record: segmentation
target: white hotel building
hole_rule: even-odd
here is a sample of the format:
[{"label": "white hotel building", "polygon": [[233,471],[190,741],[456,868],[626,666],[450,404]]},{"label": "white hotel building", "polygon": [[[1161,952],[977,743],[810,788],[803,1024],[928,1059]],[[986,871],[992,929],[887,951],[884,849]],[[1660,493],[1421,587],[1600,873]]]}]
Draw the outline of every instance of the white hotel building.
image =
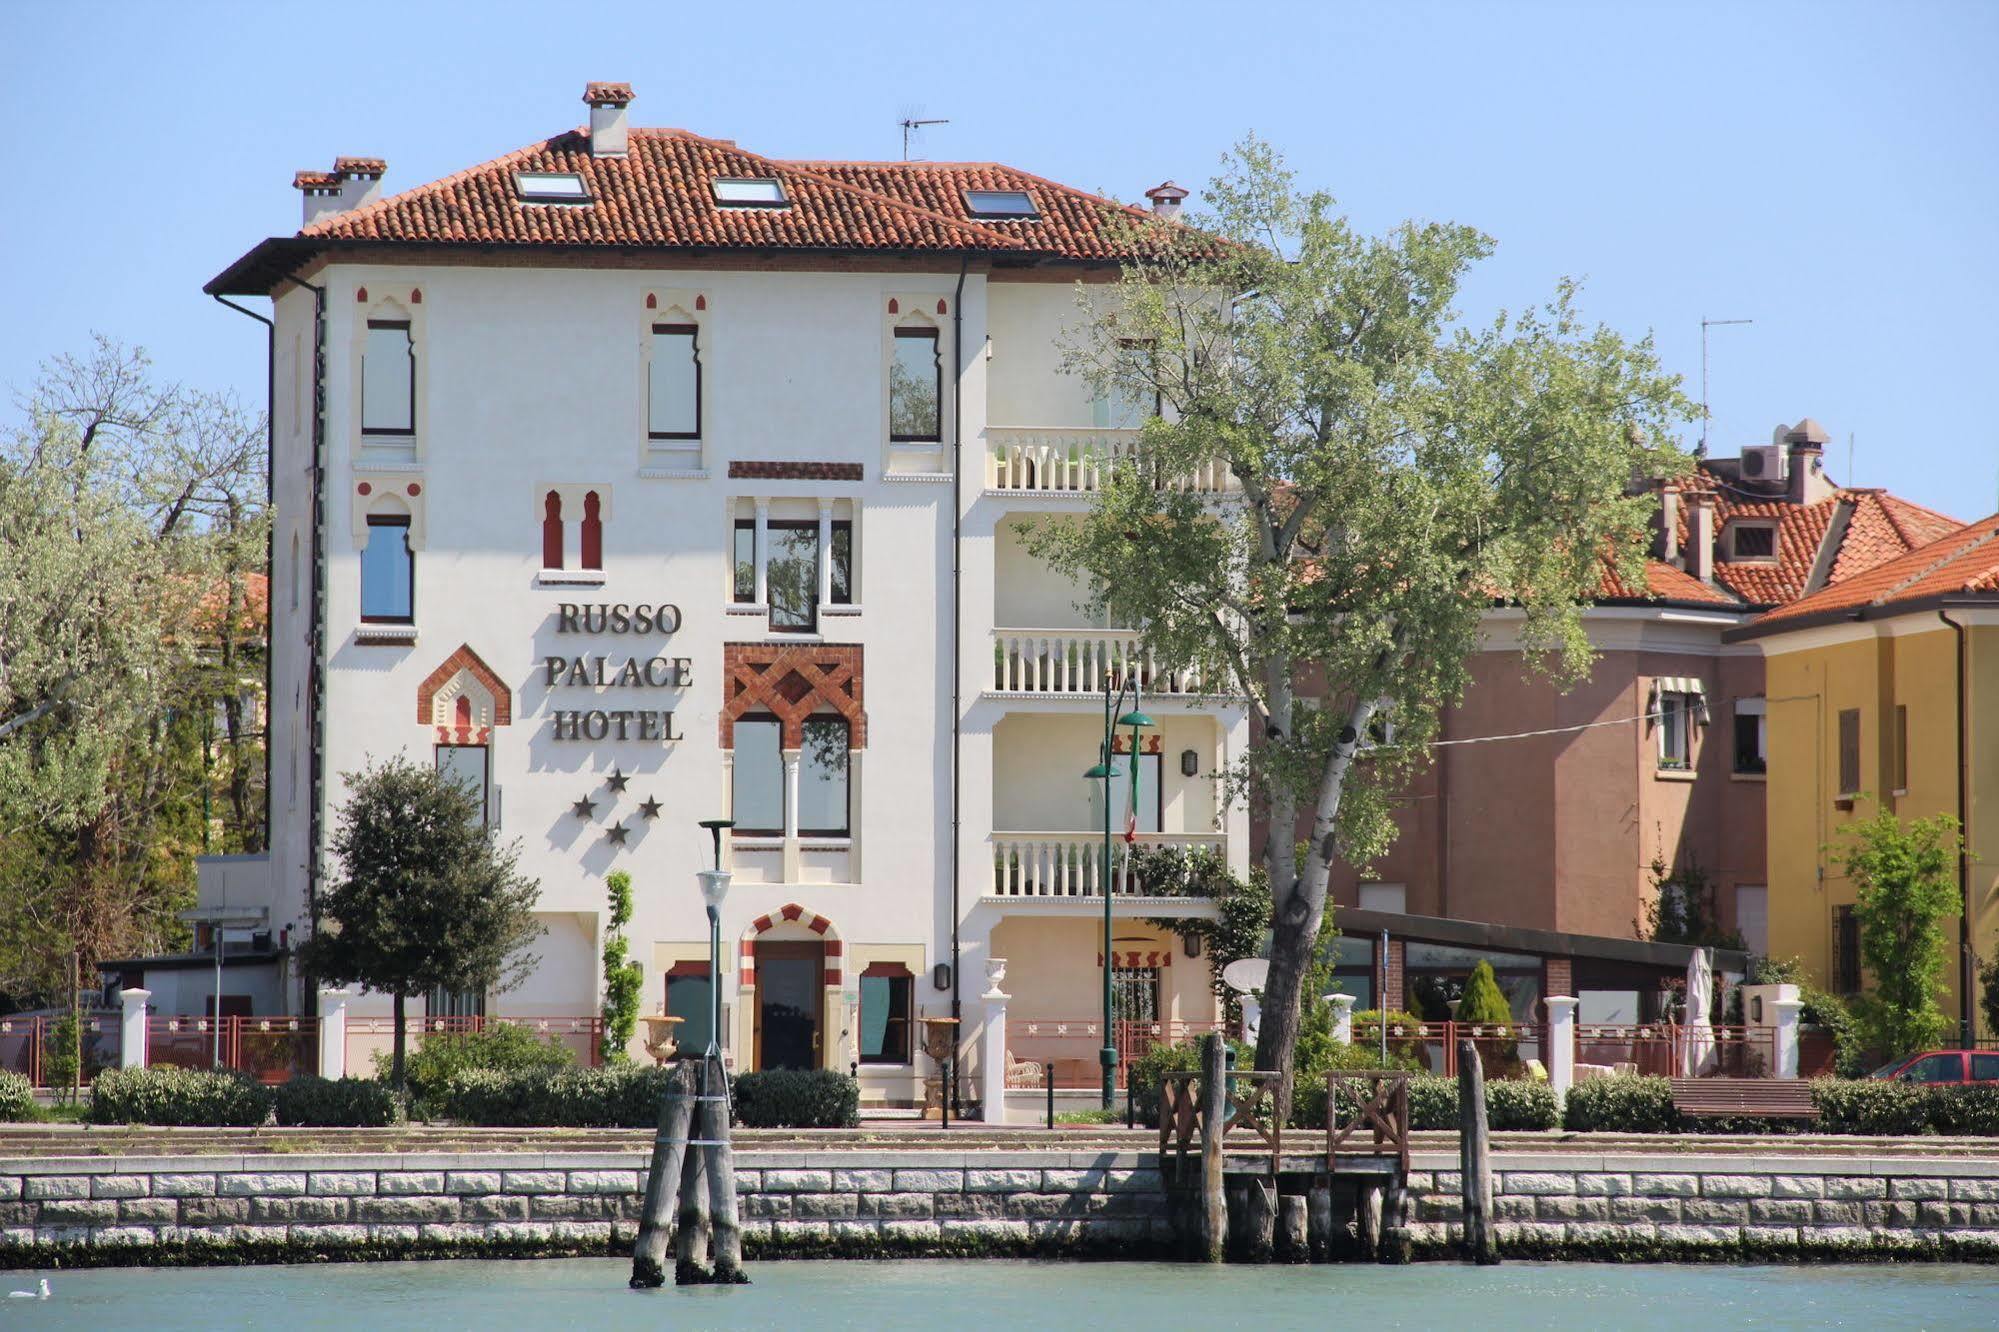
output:
[{"label": "white hotel building", "polygon": [[[213,296],[271,300],[273,534],[269,854],[204,862],[201,907],[260,922],[275,961],[229,968],[230,1011],[307,1012],[319,1001],[289,960],[333,874],[324,846],[350,771],[398,750],[479,783],[496,836],[521,843],[546,930],[531,979],[505,994],[433,996],[427,1012],[586,1018],[600,1011],[607,873],[624,868],[636,882],[631,954],[645,965],[644,1013],[669,1009],[704,1027],[709,941],[694,875],[712,856],[700,819],[734,818],[720,854],[735,878],[722,914],[725,1041],[736,1067],[857,1067],[869,1102],[911,1103],[934,1068],[913,1046],[911,1018],[960,1015],[961,1065],[975,1090],[998,1055],[1056,1064],[1059,1083],[1094,1084],[1100,1003],[1102,786],[1083,777],[1098,756],[1103,665],[1133,660],[1133,634],[1089,621],[1076,588],[1029,556],[1016,526],[1087,507],[1098,457],[1138,444],[1127,413],[1060,368],[1077,283],[1115,280],[1114,205],[998,164],[781,162],[685,131],[628,127],[628,86],[591,84],[588,125],[401,194],[384,194],[380,160],[342,158],[331,172],[300,172],[304,228],[258,244],[207,286]],[[1222,805],[1213,775],[1249,743],[1244,710],[1147,671],[1142,840],[1219,847],[1238,873],[1246,869],[1247,815]],[[1204,908],[1114,893],[1121,1001],[1138,1020],[1211,1021],[1208,962],[1145,918]],[[988,960],[1006,959],[1007,1027],[988,1036]],[[1184,192],[1164,186],[1148,196],[1169,216]],[[387,1012],[387,997],[362,995],[350,1012]]]}]

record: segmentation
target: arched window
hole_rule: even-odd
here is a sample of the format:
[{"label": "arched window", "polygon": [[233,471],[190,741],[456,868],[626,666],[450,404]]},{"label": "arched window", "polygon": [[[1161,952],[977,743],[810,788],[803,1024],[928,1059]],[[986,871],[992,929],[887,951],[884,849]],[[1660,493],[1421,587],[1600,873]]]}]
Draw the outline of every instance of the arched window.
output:
[{"label": "arched window", "polygon": [[542,564],[545,569],[559,569],[563,567],[564,557],[564,544],[562,522],[562,503],[560,494],[551,489],[545,496],[542,526]]},{"label": "arched window", "polygon": [[584,498],[584,507],[580,538],[581,568],[588,570],[602,570],[602,529],[600,497],[596,491],[589,491]]}]

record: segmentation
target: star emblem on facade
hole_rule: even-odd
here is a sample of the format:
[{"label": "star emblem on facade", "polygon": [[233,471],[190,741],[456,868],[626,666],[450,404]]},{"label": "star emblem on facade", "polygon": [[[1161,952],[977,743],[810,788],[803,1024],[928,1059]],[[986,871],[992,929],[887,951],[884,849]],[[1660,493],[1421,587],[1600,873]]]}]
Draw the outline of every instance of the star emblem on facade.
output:
[{"label": "star emblem on facade", "polygon": [[586,796],[573,803],[572,810],[576,818],[588,820],[594,816],[596,802]]},{"label": "star emblem on facade", "polygon": [[623,823],[619,822],[609,826],[606,830],[605,835],[606,841],[611,844],[621,846],[625,844],[630,831]]},{"label": "star emblem on facade", "polygon": [[639,806],[642,817],[648,820],[656,819],[662,811],[662,803],[656,798],[649,798]]},{"label": "star emblem on facade", "polygon": [[608,790],[614,793],[623,793],[629,780],[628,776],[622,773],[621,769],[614,767],[613,773],[606,779],[606,785]]}]

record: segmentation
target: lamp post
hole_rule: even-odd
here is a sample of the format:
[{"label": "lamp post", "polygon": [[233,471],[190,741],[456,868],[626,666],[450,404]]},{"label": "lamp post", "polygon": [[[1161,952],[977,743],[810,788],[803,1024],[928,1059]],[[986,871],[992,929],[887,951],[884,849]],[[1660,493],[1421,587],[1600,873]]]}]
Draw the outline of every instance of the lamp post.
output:
[{"label": "lamp post", "polygon": [[[1119,679],[1115,672],[1106,670],[1104,680],[1104,732],[1099,762],[1085,773],[1086,779],[1103,781],[1103,842],[1100,887],[1103,899],[1102,981],[1102,1012],[1105,1040],[1100,1052],[1103,1108],[1109,1110],[1114,1104],[1117,1055],[1114,1032],[1112,887],[1113,843],[1111,804],[1111,782],[1122,774],[1114,760],[1115,729],[1119,726],[1131,727],[1131,780],[1127,817],[1135,825],[1139,788],[1139,745],[1141,728],[1157,725],[1153,719],[1139,710],[1139,688],[1135,671]],[[1119,714],[1129,698],[1130,710]]]},{"label": "lamp post", "polygon": [[710,939],[709,970],[711,1021],[707,1055],[718,1055],[721,1014],[720,981],[720,909],[731,883],[732,875],[719,866],[722,830],[734,827],[732,819],[702,820],[699,825],[710,832],[714,848],[715,868],[697,873],[708,921]]}]

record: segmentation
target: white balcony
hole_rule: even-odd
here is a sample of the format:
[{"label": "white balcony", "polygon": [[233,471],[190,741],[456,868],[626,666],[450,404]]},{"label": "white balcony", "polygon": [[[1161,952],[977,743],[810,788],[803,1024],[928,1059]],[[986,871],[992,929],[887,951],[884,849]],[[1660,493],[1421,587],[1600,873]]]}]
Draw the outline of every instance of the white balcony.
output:
[{"label": "white balcony", "polygon": [[1145,696],[1192,696],[1204,693],[1202,672],[1195,666],[1170,671],[1159,666],[1140,642],[1138,631],[1111,629],[995,629],[994,634],[994,692],[1054,695],[1093,695],[1101,692],[1107,671],[1121,680],[1135,677]]},{"label": "white balcony", "polygon": [[[1145,464],[1140,430],[1131,429],[990,428],[986,488],[1006,492],[1053,495],[1091,493],[1099,490],[1112,469],[1122,463]],[[1154,479],[1162,489],[1215,493],[1238,490],[1240,485],[1223,464],[1214,460],[1181,477]]]},{"label": "white balcony", "polygon": [[[1104,887],[1103,834],[1099,832],[996,832],[991,835],[992,878],[988,896],[1011,904],[1101,901]],[[1110,886],[1113,898],[1143,903],[1162,900],[1146,892],[1132,871],[1121,830],[1113,834]],[[1141,833],[1138,844],[1150,847],[1168,846],[1190,851],[1202,849],[1225,855],[1226,840],[1221,833]],[[1212,907],[1200,899],[1191,899],[1203,909],[1185,911],[1187,915],[1211,915]]]}]

